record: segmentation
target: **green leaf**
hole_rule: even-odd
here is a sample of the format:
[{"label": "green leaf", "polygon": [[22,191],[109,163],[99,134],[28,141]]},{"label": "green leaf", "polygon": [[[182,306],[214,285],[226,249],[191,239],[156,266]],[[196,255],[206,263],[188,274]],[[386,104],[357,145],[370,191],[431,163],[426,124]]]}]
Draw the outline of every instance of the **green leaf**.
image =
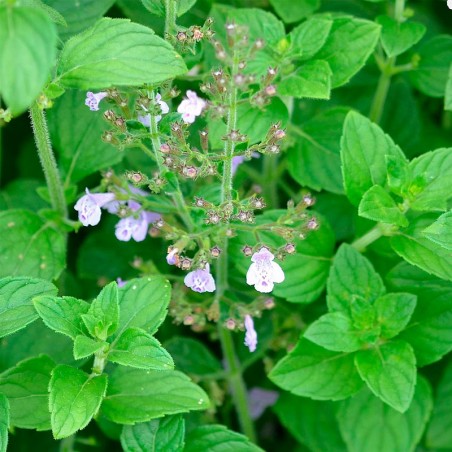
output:
[{"label": "green leaf", "polygon": [[359,335],[359,331],[355,328],[351,318],[340,312],[336,312],[323,315],[317,320],[312,323],[304,333],[304,337],[318,345],[332,351],[343,352],[353,352],[360,349],[362,345]]},{"label": "green leaf", "polygon": [[97,0],[94,2],[91,0],[78,0],[74,2],[65,0],[45,0],[46,4],[52,7],[60,13],[64,18],[66,20],[67,26],[58,26],[58,32],[59,36],[63,41],[67,40],[70,36],[78,34],[93,24],[99,19],[110,9],[114,2],[114,0]]},{"label": "green leaf", "polygon": [[328,280],[327,285],[327,302],[329,310],[333,312],[341,312],[347,315],[351,314],[351,307],[354,297],[359,296],[366,300],[371,304],[379,297],[385,293],[385,289],[382,280],[369,261],[350,245],[342,244],[335,256]]},{"label": "green leaf", "polygon": [[432,410],[432,396],[430,386],[424,378],[419,378],[414,395],[412,403],[407,411],[402,414],[375,398],[371,392],[365,389],[350,399],[345,401],[341,402],[337,417],[342,435],[346,443],[348,452],[374,452],[399,451],[413,451],[421,438]]},{"label": "green leaf", "polygon": [[452,251],[452,212],[447,212],[439,217],[436,221],[429,226],[423,231],[423,235],[427,238],[433,242],[450,251]]},{"label": "green leaf", "polygon": [[342,133],[344,119],[350,109],[342,107],[337,107],[325,111],[304,123],[303,128],[296,129],[297,139],[295,146],[288,150],[288,168],[291,175],[300,185],[309,187],[316,190],[324,189],[341,195],[344,191],[340,166],[340,140]]},{"label": "green leaf", "polygon": [[403,262],[390,271],[387,276],[388,283],[396,290],[402,290],[411,292],[417,295],[417,304],[410,322],[406,329],[400,334],[399,338],[409,342],[414,350],[418,366],[422,366],[433,363],[452,350],[452,305],[450,301],[452,296],[452,290],[449,282],[428,274],[417,268]]},{"label": "green leaf", "polygon": [[409,227],[405,230],[399,232],[399,234],[392,237],[390,242],[393,249],[403,258],[412,265],[416,265],[426,272],[431,273],[443,279],[452,280],[452,256],[450,252],[439,245],[424,237],[423,230],[432,223],[433,216],[428,214],[419,217],[412,221]]},{"label": "green leaf", "polygon": [[140,328],[127,328],[112,344],[108,356],[108,360],[125,366],[135,367],[140,369],[161,370],[166,370],[174,368],[174,364],[170,355],[161,345],[158,340]]},{"label": "green leaf", "polygon": [[144,422],[167,415],[187,412],[193,410],[203,410],[209,407],[210,403],[207,394],[198,386],[191,382],[187,376],[175,370],[159,371],[134,369],[119,367],[110,375],[108,391],[101,410],[102,414],[112,421],[121,424],[134,424],[138,422]]},{"label": "green leaf", "polygon": [[176,368],[185,373],[198,377],[205,377],[211,374],[215,374],[222,371],[223,369],[219,361],[206,346],[201,341],[187,337],[180,337],[174,336],[169,341],[164,343],[165,347],[168,351],[174,360]]},{"label": "green leaf", "polygon": [[329,99],[331,90],[331,79],[332,73],[328,62],[321,60],[312,60],[304,64],[298,69],[287,77],[284,77],[278,84],[278,92],[284,96],[290,95],[297,98]]},{"label": "green leaf", "polygon": [[52,280],[58,277],[65,266],[66,254],[66,242],[65,235],[53,228],[50,223],[43,222],[39,216],[31,212],[23,210],[11,210],[0,213],[0,266],[0,277],[7,276],[27,276]]},{"label": "green leaf", "polygon": [[[165,15],[165,0],[141,0],[146,9],[152,13],[161,16]],[[195,4],[197,0],[175,0],[177,5],[177,16],[180,16],[187,12]]]},{"label": "green leaf", "polygon": [[403,22],[400,22],[388,16],[378,16],[376,22],[382,26],[381,35],[381,43],[388,57],[393,57],[403,53],[420,41],[426,31],[426,27],[420,23],[407,21]]},{"label": "green leaf", "polygon": [[161,277],[155,276],[144,278],[131,280],[124,286],[119,289],[119,296],[120,316],[119,325],[116,337],[123,333],[128,328],[135,327],[143,329],[150,334],[154,334],[167,315],[167,309],[171,292],[171,287],[167,280]]},{"label": "green leaf", "polygon": [[355,358],[355,363],[360,375],[374,394],[397,411],[404,413],[409,407],[413,397],[417,374],[415,356],[412,348],[406,341],[394,341],[385,343],[378,347],[356,353]]},{"label": "green leaf", "polygon": [[452,59],[452,36],[448,35],[437,35],[420,46],[417,52],[420,58],[419,64],[409,73],[412,83],[422,92],[427,95],[434,97],[443,97],[445,93],[450,63]]},{"label": "green leaf", "polygon": [[8,277],[0,279],[0,337],[6,336],[15,332],[23,328],[38,318],[38,316],[33,306],[32,298],[42,295],[52,295],[57,293],[57,288],[49,282],[42,280],[32,278],[20,277]]},{"label": "green leaf", "polygon": [[263,450],[253,443],[245,436],[236,432],[229,430],[223,425],[213,424],[200,426],[190,431],[187,437],[184,452],[197,452],[201,451],[218,452],[229,452],[232,450],[236,450],[242,452],[263,452]]},{"label": "green leaf", "polygon": [[300,20],[313,14],[320,6],[320,0],[299,0],[295,2],[291,0],[270,0],[270,3],[275,10],[278,15],[282,18],[285,23],[291,23],[300,21]]},{"label": "green leaf", "polygon": [[80,334],[85,334],[86,330],[80,316],[87,313],[90,307],[89,303],[72,297],[40,296],[34,299],[34,306],[37,312],[47,326],[57,332],[66,335],[73,339]]},{"label": "green leaf", "polygon": [[95,340],[85,336],[79,335],[75,337],[73,349],[73,354],[75,359],[82,359],[88,357],[92,355],[96,352],[109,346],[110,345],[106,342]]},{"label": "green leaf", "polygon": [[316,56],[319,59],[326,60],[329,64],[333,73],[332,82],[332,89],[341,86],[348,82],[352,76],[358,72],[364,65],[366,61],[373,51],[378,41],[380,33],[380,26],[372,22],[366,20],[348,17],[339,17],[334,19],[331,30],[325,44]]},{"label": "green leaf", "polygon": [[15,209],[23,209],[30,210],[37,212],[41,209],[48,208],[48,204],[36,193],[37,189],[43,185],[43,181],[35,179],[22,178],[18,178],[7,184],[0,192],[0,210]]},{"label": "green leaf", "polygon": [[407,160],[404,156],[398,155],[386,155],[385,158],[386,162],[387,176],[388,187],[391,192],[403,198],[407,195],[406,188],[407,190],[407,183],[410,179],[409,164]]},{"label": "green leaf", "polygon": [[8,399],[2,394],[0,394],[0,452],[6,452],[8,444],[8,431],[10,419],[9,412],[9,406]]},{"label": "green leaf", "polygon": [[293,29],[288,36],[290,40],[291,45],[288,55],[301,58],[303,60],[308,60],[315,56],[325,43],[332,27],[333,21],[325,18],[312,17]]},{"label": "green leaf", "polygon": [[68,88],[91,89],[99,89],[117,85],[139,86],[145,83],[159,83],[182,74],[186,71],[186,66],[182,59],[166,41],[155,35],[151,29],[124,19],[118,19],[102,18],[92,28],[68,40],[62,51],[57,71],[60,84]]},{"label": "green leaf", "polygon": [[382,296],[375,301],[375,306],[377,314],[377,320],[381,327],[381,338],[389,339],[395,336],[403,330],[409,322],[414,310],[416,306],[416,296],[408,293],[389,293]]},{"label": "green leaf", "polygon": [[397,158],[404,158],[403,154],[399,147],[395,145],[391,138],[382,131],[379,126],[371,122],[370,120],[358,113],[352,111],[347,114],[344,124],[343,135],[341,141],[341,157],[345,191],[348,197],[353,204],[358,206],[361,198],[368,189],[375,185],[385,186],[387,177],[385,156],[391,155]]},{"label": "green leaf", "polygon": [[378,185],[375,185],[365,192],[360,202],[358,211],[360,216],[374,221],[392,224],[398,226],[405,227],[408,225],[408,221],[394,200],[385,189]]},{"label": "green leaf", "polygon": [[50,429],[50,417],[48,405],[48,388],[51,372],[56,364],[48,357],[43,355],[28,359],[20,362],[14,367],[7,370],[0,375],[0,393],[2,393],[8,398],[10,406],[10,424],[15,427],[22,428],[42,430],[46,430]]},{"label": "green leaf", "polygon": [[449,69],[449,73],[446,85],[445,101],[445,105],[444,109],[450,111],[452,111],[452,63]]},{"label": "green leaf", "polygon": [[40,93],[55,62],[56,54],[57,35],[56,28],[46,13],[40,9],[25,7],[0,6],[0,94],[13,115],[17,115],[25,110],[35,99]]},{"label": "green leaf", "polygon": [[131,426],[129,425],[124,425],[121,435],[121,444],[125,452],[165,452],[170,450],[176,452],[181,452],[184,448],[185,424],[182,415],[173,415],[143,423],[139,423]]},{"label": "green leaf", "polygon": [[116,282],[112,282],[103,288],[99,295],[91,304],[87,313],[81,315],[83,321],[91,335],[95,338],[105,341],[110,336],[115,333],[118,328],[119,322],[119,311],[118,290],[118,286]]},{"label": "green leaf", "polygon": [[447,201],[452,196],[450,190],[449,182],[452,175],[452,148],[440,148],[422,155],[414,159],[410,162],[409,167],[411,174],[411,181],[408,190],[409,194],[410,206],[413,210],[420,211],[443,211],[447,210]]},{"label": "green leaf", "polygon": [[429,449],[450,449],[452,446],[452,413],[450,409],[452,402],[452,364],[449,363],[441,379],[437,388],[433,413],[432,418],[427,431],[426,440],[426,444]]},{"label": "green leaf", "polygon": [[49,129],[53,145],[58,152],[60,166],[65,174],[66,184],[79,181],[85,177],[99,170],[113,165],[121,161],[124,153],[119,152],[115,147],[101,140],[101,136],[108,126],[102,115],[91,111],[85,104],[86,93],[68,89],[65,94],[56,100],[53,108],[49,110],[48,115]]},{"label": "green leaf", "polygon": [[349,397],[359,391],[362,386],[362,382],[354,366],[352,354],[338,353],[332,352],[318,346],[302,338],[291,352],[275,365],[268,377],[278,386],[297,395],[308,397],[319,400],[339,400]]},{"label": "green leaf", "polygon": [[336,417],[336,404],[326,401],[317,401],[306,398],[299,397],[286,393],[282,393],[273,409],[286,429],[301,443],[305,445],[313,452],[323,452],[327,451],[342,452],[346,452],[346,448],[343,440],[340,434]]},{"label": "green leaf", "polygon": [[67,437],[84,428],[90,421],[97,412],[99,408],[106,391],[107,385],[107,375],[90,376],[82,371],[66,365],[58,365],[53,371],[49,386],[49,405],[51,413],[51,418],[52,432],[55,439],[61,439]]}]

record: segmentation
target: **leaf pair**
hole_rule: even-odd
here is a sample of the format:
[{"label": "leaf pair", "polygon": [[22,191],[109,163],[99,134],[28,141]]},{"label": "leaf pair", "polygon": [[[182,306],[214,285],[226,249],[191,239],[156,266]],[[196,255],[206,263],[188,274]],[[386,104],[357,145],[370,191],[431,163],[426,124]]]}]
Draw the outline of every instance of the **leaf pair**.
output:
[{"label": "leaf pair", "polygon": [[416,304],[416,296],[406,293],[387,294],[381,279],[368,261],[350,246],[342,245],[335,257],[328,281],[327,303],[330,312],[324,315],[308,327],[294,350],[286,357],[281,360],[271,372],[270,377],[276,384],[297,394],[323,400],[338,400],[349,397],[362,388],[362,379],[375,395],[398,411],[403,412],[407,410],[412,400],[416,378],[415,355],[410,344],[400,339],[392,340],[407,326]]}]

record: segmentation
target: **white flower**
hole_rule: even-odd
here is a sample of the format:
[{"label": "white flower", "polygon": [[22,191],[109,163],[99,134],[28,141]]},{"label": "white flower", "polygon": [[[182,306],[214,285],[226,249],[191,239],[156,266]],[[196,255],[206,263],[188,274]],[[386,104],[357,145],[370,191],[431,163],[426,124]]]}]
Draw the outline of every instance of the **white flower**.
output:
[{"label": "white flower", "polygon": [[251,259],[253,263],[251,264],[246,276],[246,282],[250,285],[254,285],[256,290],[263,293],[268,293],[272,291],[274,287],[274,283],[280,283],[284,281],[285,277],[282,268],[277,263],[273,262],[274,256],[267,248],[263,247],[256,253],[254,253]]},{"label": "white flower", "polygon": [[210,272],[210,267],[208,263],[204,269],[198,269],[194,271],[188,273],[184,279],[184,284],[188,287],[195,291],[200,293],[207,292],[214,292],[216,289],[215,281]]},{"label": "white flower", "polygon": [[121,241],[128,241],[132,238],[138,242],[143,241],[146,237],[148,229],[148,223],[144,214],[143,211],[137,219],[131,216],[126,218],[121,219],[115,226],[115,234],[117,239]]},{"label": "white flower", "polygon": [[452,9],[452,0],[447,0],[447,5],[449,9]]},{"label": "white flower", "polygon": [[100,93],[87,92],[85,103],[90,109],[92,111],[98,111],[99,109],[99,104],[102,99],[108,96],[108,92],[98,92]]},{"label": "white flower", "polygon": [[[161,114],[155,116],[156,123],[157,122],[159,122],[162,118],[162,114],[167,114],[169,111],[169,107],[167,103],[161,100],[161,96],[159,92],[157,95],[156,93],[155,100],[157,104],[159,104],[161,110]],[[141,115],[138,116],[138,121],[142,123],[145,127],[150,127],[150,120],[151,116],[152,115],[148,114],[143,116]],[[148,110],[143,107],[146,111]]]},{"label": "white flower", "polygon": [[101,208],[114,200],[115,196],[113,193],[101,193],[91,194],[86,187],[86,194],[78,200],[74,207],[74,209],[78,211],[78,217],[80,222],[85,226],[91,225],[94,226],[98,224],[100,220],[101,216]]},{"label": "white flower", "polygon": [[256,350],[257,344],[257,334],[254,328],[254,324],[253,320],[251,316],[247,314],[245,317],[245,321],[244,322],[246,331],[244,343],[248,347],[250,352],[254,352]]},{"label": "white flower", "polygon": [[189,90],[186,93],[186,97],[181,103],[178,107],[177,111],[182,114],[182,118],[185,123],[190,124],[194,122],[197,116],[199,116],[204,108],[206,107],[206,101],[203,99],[198,97],[196,92]]}]

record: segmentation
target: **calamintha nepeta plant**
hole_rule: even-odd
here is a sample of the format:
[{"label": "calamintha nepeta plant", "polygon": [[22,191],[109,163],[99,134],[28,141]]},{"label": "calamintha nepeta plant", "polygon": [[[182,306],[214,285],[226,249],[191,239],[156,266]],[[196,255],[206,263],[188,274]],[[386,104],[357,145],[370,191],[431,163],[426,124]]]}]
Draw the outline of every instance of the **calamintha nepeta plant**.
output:
[{"label": "calamintha nepeta plant", "polygon": [[[450,136],[452,37],[439,32],[448,4],[398,0],[346,2],[333,0],[238,2],[233,6],[205,0],[162,0],[81,2],[0,0],[0,130],[5,129],[5,163],[13,168],[0,192],[0,448],[33,447],[27,429],[37,429],[39,441],[60,441],[60,449],[77,450],[87,444],[99,449],[121,446],[125,450],[214,451],[234,447],[244,451],[295,449],[297,441],[310,450],[361,451],[451,448],[448,380],[451,374],[447,355],[452,349],[450,178],[452,171]],[[43,180],[29,179],[22,160],[8,151],[20,147],[20,114],[28,109]]]}]

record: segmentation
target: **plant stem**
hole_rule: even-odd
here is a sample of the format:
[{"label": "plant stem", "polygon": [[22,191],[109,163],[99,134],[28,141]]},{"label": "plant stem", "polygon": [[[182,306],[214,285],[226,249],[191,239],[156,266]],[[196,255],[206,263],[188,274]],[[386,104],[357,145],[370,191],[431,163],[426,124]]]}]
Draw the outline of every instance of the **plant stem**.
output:
[{"label": "plant stem", "polygon": [[362,252],[366,249],[368,245],[369,245],[378,239],[383,236],[383,232],[377,223],[377,225],[371,229],[365,234],[354,241],[351,244],[357,251]]},{"label": "plant stem", "polygon": [[62,182],[58,170],[57,165],[51,145],[44,111],[39,106],[35,101],[30,108],[30,114],[35,141],[46,181],[52,207],[64,218],[68,217],[67,207]]},{"label": "plant stem", "polygon": [[[242,431],[248,436],[251,441],[256,442],[256,436],[253,422],[249,414],[247,396],[247,391],[245,383],[243,379],[241,367],[234,350],[234,344],[231,332],[218,322],[218,332],[223,353],[225,359],[227,364],[228,376],[228,381],[234,404]],[[234,51],[231,75],[231,83],[229,88],[227,125],[226,136],[228,136],[224,146],[224,161],[221,190],[221,203],[230,202],[232,199],[232,160],[235,148],[235,142],[229,138],[231,131],[237,129],[237,89],[233,82],[234,76],[238,71],[238,66],[239,58]],[[218,305],[228,286],[228,239],[225,235],[220,247],[222,251],[221,255],[217,262],[216,269],[216,278],[217,284],[215,301]]]},{"label": "plant stem", "polygon": [[264,197],[270,207],[275,209],[278,208],[278,201],[277,182],[279,178],[275,177],[277,171],[278,157],[273,155],[263,155],[263,176],[262,180]]},{"label": "plant stem", "polygon": [[176,0],[165,0],[165,11],[166,9],[165,18],[165,34],[166,34],[170,35],[175,34],[176,26],[177,8],[177,4]]},{"label": "plant stem", "polygon": [[101,375],[107,363],[107,359],[106,361],[107,356],[104,349],[103,348],[94,353],[94,360],[92,368],[92,376],[99,375]]}]

